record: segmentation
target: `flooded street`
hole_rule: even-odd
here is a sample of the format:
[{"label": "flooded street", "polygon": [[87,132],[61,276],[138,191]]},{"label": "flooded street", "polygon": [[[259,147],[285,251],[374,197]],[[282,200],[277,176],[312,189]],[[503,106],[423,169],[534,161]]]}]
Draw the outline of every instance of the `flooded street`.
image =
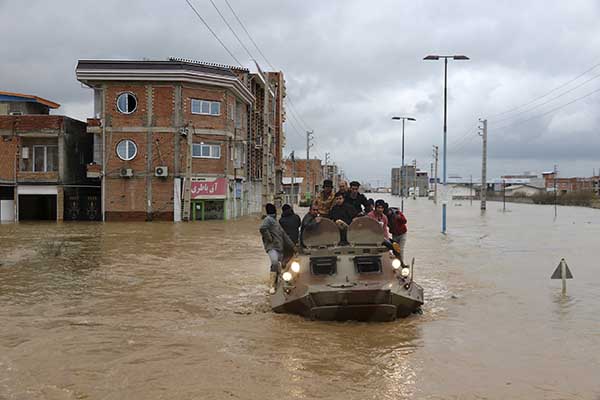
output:
[{"label": "flooded street", "polygon": [[[600,241],[600,210],[560,206],[556,222],[552,206],[509,204],[504,214],[501,203],[488,202],[488,212],[481,217],[478,202],[448,206],[448,236],[440,235],[440,215],[430,200],[405,201],[409,232],[406,254],[416,258],[415,278],[425,289],[424,313],[390,323],[318,322],[291,315],[272,314],[267,297],[268,260],[260,241],[258,216],[233,222],[173,223],[28,223],[0,225],[0,399],[279,399],[390,399],[413,398],[438,399],[587,399],[600,397],[600,277],[597,253]],[[548,279],[563,256],[576,279],[568,281],[567,296],[562,297],[560,281]],[[399,204],[399,197],[387,197],[392,205]]]}]

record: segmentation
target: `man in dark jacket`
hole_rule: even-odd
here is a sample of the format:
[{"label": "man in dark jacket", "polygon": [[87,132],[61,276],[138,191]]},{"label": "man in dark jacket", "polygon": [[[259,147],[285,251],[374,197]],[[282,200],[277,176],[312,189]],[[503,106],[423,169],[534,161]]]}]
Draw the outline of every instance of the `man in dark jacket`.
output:
[{"label": "man in dark jacket", "polygon": [[355,208],[357,214],[363,213],[365,215],[371,211],[371,207],[368,202],[367,198],[359,192],[360,183],[356,181],[352,181],[350,184],[350,191],[346,194],[345,198],[345,202]]},{"label": "man in dark jacket", "polygon": [[347,226],[351,224],[352,220],[357,214],[355,208],[345,202],[344,193],[338,191],[335,195],[335,203],[331,210],[329,214],[329,218],[335,222],[340,226],[340,222]]},{"label": "man in dark jacket", "polygon": [[259,229],[261,234],[264,248],[270,259],[270,283],[269,294],[275,294],[277,279],[283,257],[284,251],[288,249],[294,249],[295,246],[276,219],[276,206],[268,202],[266,205],[266,211],[267,215],[264,219]]},{"label": "man in dark jacket", "polygon": [[296,244],[298,243],[299,233],[299,229],[301,225],[301,220],[299,216],[294,213],[292,206],[288,204],[284,204],[282,207],[282,215],[279,220],[279,222],[283,229],[292,241]]},{"label": "man in dark jacket", "polygon": [[300,242],[304,247],[303,239],[303,235],[305,231],[311,231],[316,229],[321,220],[319,213],[318,205],[313,203],[309,209],[309,211],[302,220],[301,229]]}]

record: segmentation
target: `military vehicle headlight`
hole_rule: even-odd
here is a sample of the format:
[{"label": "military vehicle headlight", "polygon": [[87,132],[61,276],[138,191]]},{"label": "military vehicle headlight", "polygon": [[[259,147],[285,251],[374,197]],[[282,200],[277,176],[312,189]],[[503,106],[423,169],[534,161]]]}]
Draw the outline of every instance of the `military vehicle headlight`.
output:
[{"label": "military vehicle headlight", "polygon": [[300,265],[297,261],[293,261],[291,264],[291,270],[296,273],[298,273],[300,270]]},{"label": "military vehicle headlight", "polygon": [[392,267],[396,270],[400,268],[401,266],[401,261],[399,259],[395,258],[392,262]]},{"label": "military vehicle headlight", "polygon": [[282,274],[282,276],[283,280],[287,282],[291,281],[292,277],[292,274],[288,271],[287,271]]},{"label": "military vehicle headlight", "polygon": [[410,275],[410,269],[405,267],[406,268],[402,268],[401,272],[401,276],[406,278],[407,277]]}]

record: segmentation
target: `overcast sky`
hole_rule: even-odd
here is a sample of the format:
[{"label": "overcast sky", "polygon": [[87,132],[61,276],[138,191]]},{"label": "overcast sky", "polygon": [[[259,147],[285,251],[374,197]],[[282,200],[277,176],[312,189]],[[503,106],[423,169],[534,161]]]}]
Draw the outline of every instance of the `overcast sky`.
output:
[{"label": "overcast sky", "polygon": [[[600,91],[569,105],[565,105],[600,88],[600,64],[600,37],[600,3],[596,0],[546,1],[368,1],[339,1],[228,0],[270,63],[284,72],[294,112],[288,112],[286,156],[293,150],[304,156],[306,148],[304,128],[315,130],[314,154],[323,157],[327,151],[350,178],[389,184],[391,167],[401,164],[401,123],[391,120],[392,115],[413,116],[417,122],[407,122],[405,147],[407,164],[416,158],[418,166],[429,171],[433,144],[442,148],[443,105],[443,61],[422,61],[427,54],[465,54],[472,60],[448,62],[448,175],[481,176],[481,140],[477,133],[477,118],[489,118],[489,178],[528,171],[539,172],[552,169],[557,163],[562,176],[588,176],[600,169]],[[161,59],[172,56],[237,65],[183,0],[25,1],[0,0],[0,90],[34,94],[63,104],[59,112],[82,120],[92,115],[92,93],[77,82],[74,71],[78,58]],[[241,63],[248,67],[251,61],[208,0],[192,0],[196,8]],[[252,45],[223,0],[213,0],[264,70],[269,67]],[[588,70],[592,69],[578,79],[540,98]]]}]

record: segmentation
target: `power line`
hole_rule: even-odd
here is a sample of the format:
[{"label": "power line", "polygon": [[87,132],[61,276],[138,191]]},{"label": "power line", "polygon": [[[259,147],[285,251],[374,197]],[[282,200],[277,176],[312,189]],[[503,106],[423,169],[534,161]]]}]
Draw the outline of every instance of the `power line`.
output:
[{"label": "power line", "polygon": [[588,97],[598,92],[600,92],[600,88],[595,90],[573,100],[567,103],[547,111],[524,120],[518,121],[500,127],[495,129],[496,131],[502,130],[515,125],[520,125],[531,120],[542,117],[551,113],[559,110],[578,101]]},{"label": "power line", "polygon": [[254,46],[265,61],[275,72],[277,70],[276,69],[269,61],[263,53],[252,37],[239,17],[230,4],[228,0],[225,0],[225,2],[232,13]]},{"label": "power line", "polygon": [[528,109],[521,111],[517,113],[512,116],[502,118],[494,121],[495,123],[510,119],[520,115],[538,108],[566,95],[567,94],[596,79],[600,77],[600,74],[594,76],[578,85],[544,102],[534,106]]},{"label": "power line", "polygon": [[575,81],[589,72],[600,66],[600,63],[594,65],[580,74],[574,78],[554,88],[545,94],[534,99],[526,103],[497,114],[491,116],[490,118],[494,118],[514,111],[534,103],[543,98],[553,93],[557,90],[568,85],[569,84]]},{"label": "power line", "polygon": [[185,0],[186,2],[193,11],[206,27],[222,46],[237,63],[241,66],[242,64],[235,56],[227,47],[218,36],[210,27],[204,19],[195,8],[191,3],[190,0]]},{"label": "power line", "polygon": [[209,0],[212,5],[220,16],[223,21],[246,52],[251,60],[255,60],[253,56],[245,45],[241,40],[228,22],[214,2],[213,0]]}]

